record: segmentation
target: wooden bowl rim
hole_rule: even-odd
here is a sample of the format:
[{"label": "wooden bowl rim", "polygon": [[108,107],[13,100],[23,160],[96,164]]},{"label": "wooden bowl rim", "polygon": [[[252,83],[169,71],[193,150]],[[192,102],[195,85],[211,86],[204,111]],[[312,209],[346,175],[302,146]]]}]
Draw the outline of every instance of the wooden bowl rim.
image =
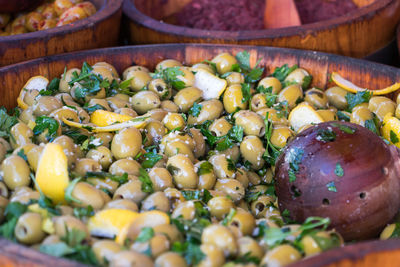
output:
[{"label": "wooden bowl rim", "polygon": [[397,1],[395,0],[376,0],[371,4],[357,9],[342,16],[323,21],[303,25],[299,26],[287,27],[276,29],[250,30],[246,31],[228,31],[206,30],[191,28],[183,26],[179,26],[167,23],[161,22],[139,11],[136,7],[134,3],[135,0],[125,0],[123,4],[123,14],[139,25],[161,32],[176,36],[185,36],[195,38],[218,39],[230,39],[245,40],[265,38],[278,38],[296,35],[302,35],[304,36],[311,33],[335,28],[342,24],[351,23],[368,19],[375,13],[385,9],[388,6]]},{"label": "wooden bowl rim", "polygon": [[[351,58],[339,55],[313,51],[285,48],[261,46],[243,45],[213,44],[152,44],[150,45],[125,46],[94,49],[49,56],[18,63],[0,68],[0,76],[5,73],[10,72],[15,72],[22,68],[28,69],[32,66],[43,64],[47,64],[49,69],[52,62],[61,61],[70,59],[72,60],[79,59],[83,61],[95,55],[109,55],[115,53],[127,53],[143,49],[162,48],[167,48],[177,51],[184,51],[188,48],[197,48],[232,49],[251,50],[275,52],[280,52],[286,56],[296,53],[300,57],[308,57],[316,61],[329,61],[337,62],[339,66],[345,62],[360,69],[367,69],[392,76],[400,77],[400,69],[385,65],[360,59]],[[294,266],[307,267],[313,266],[317,267],[347,259],[359,259],[365,256],[369,253],[400,249],[400,240],[391,239],[383,241],[377,240],[362,242],[330,250],[313,257],[296,262]],[[27,247],[0,238],[0,244],[4,243],[10,246],[8,250],[11,253],[17,254],[21,247],[25,250]],[[41,253],[39,255],[46,255],[39,252],[33,254]]]},{"label": "wooden bowl rim", "polygon": [[117,12],[121,7],[124,0],[104,0],[103,4],[101,7],[95,14],[84,19],[79,20],[73,23],[67,24],[62,26],[56,27],[50,29],[33,32],[26,33],[14,35],[4,36],[0,36],[0,42],[15,41],[34,39],[41,38],[46,39],[49,37],[61,36],[84,29],[93,27],[93,25],[97,24],[107,19]]}]

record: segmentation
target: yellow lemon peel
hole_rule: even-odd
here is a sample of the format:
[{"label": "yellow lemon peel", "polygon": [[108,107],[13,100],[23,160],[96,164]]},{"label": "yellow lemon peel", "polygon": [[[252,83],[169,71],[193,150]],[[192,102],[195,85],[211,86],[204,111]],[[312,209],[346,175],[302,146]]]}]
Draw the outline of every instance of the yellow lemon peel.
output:
[{"label": "yellow lemon peel", "polygon": [[138,213],[130,210],[120,209],[106,209],[98,212],[88,220],[88,229],[92,235],[105,237],[112,238],[115,236],[119,236],[123,232],[127,233],[127,229],[133,221],[141,215]]},{"label": "yellow lemon peel", "polygon": [[399,140],[400,138],[400,121],[398,118],[394,117],[392,113],[387,113],[384,117],[381,129],[381,133],[383,137],[391,143],[400,148],[400,142],[394,143],[392,142],[391,133],[392,132],[396,135]]},{"label": "yellow lemon peel", "polygon": [[45,90],[49,82],[49,81],[46,77],[40,76],[34,76],[29,79],[25,84],[21,90],[17,100],[18,107],[19,107],[24,110],[28,108],[28,106],[24,101],[24,99],[26,92],[33,90]]},{"label": "yellow lemon peel", "polygon": [[63,203],[64,201],[65,189],[69,186],[68,160],[65,154],[61,145],[53,143],[49,143],[45,145],[45,146],[39,160],[37,170],[35,175],[37,184],[39,188],[43,191],[43,194],[51,199],[56,203]]},{"label": "yellow lemon peel", "polygon": [[71,127],[74,127],[87,130],[88,131],[93,133],[118,131],[122,129],[132,127],[139,128],[139,129],[144,127],[147,123],[147,119],[151,117],[136,117],[132,119],[131,120],[102,127],[98,126],[93,126],[93,124],[84,124],[71,121],[67,120],[66,118],[62,118],[63,122],[67,125]]},{"label": "yellow lemon peel", "polygon": [[[337,73],[333,72],[331,76],[333,82],[338,86],[352,93],[362,92],[368,90],[367,88],[362,88],[358,86],[347,80]],[[400,83],[396,83],[386,88],[385,88],[377,90],[370,90],[370,92],[374,95],[383,95],[391,93],[397,91],[400,87]]]},{"label": "yellow lemon peel", "polygon": [[92,113],[92,114],[90,118],[90,122],[96,125],[96,126],[103,127],[111,125],[116,123],[119,122],[119,123],[127,121],[134,119],[134,117],[127,115],[120,114],[113,112],[102,110],[97,110]]}]

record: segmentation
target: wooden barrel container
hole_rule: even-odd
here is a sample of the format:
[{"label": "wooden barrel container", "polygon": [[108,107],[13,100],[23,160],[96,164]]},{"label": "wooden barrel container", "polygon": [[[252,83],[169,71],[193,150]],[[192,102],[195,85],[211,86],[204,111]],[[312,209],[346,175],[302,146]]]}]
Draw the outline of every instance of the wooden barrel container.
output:
[{"label": "wooden barrel container", "polygon": [[169,20],[191,0],[125,0],[123,9],[130,43],[135,44],[166,43],[213,43],[259,45],[294,48],[327,52],[360,58],[367,57],[381,61],[383,56],[387,61],[397,51],[394,45],[396,26],[400,20],[400,0],[375,0],[372,4],[370,0],[358,0],[357,3],[362,7],[344,16],[328,20],[305,25],[285,28],[247,31],[219,31],[195,29],[165,23],[160,20]]},{"label": "wooden barrel container", "polygon": [[70,24],[46,30],[22,34],[0,37],[0,66],[7,65],[27,60],[45,56],[81,50],[114,46],[118,44],[122,4],[123,0],[91,0],[98,10],[95,14],[89,17]]},{"label": "wooden barrel container", "polygon": [[[45,57],[13,65],[0,68],[0,106],[3,105],[10,109],[16,106],[16,99],[22,87],[29,78],[35,75],[43,75],[50,79],[63,73],[65,66],[69,68],[80,67],[85,60],[90,64],[100,61],[105,61],[115,66],[119,73],[132,64],[144,65],[152,70],[160,60],[171,58],[181,61],[187,64],[193,64],[213,57],[222,52],[229,52],[233,54],[245,50],[249,51],[251,63],[255,63],[257,59],[261,59],[260,65],[265,66],[267,74],[271,73],[273,69],[286,63],[290,65],[296,64],[309,71],[313,78],[312,86],[323,88],[331,86],[329,74],[335,71],[360,86],[372,89],[382,88],[400,81],[400,69],[356,59],[329,54],[291,49],[249,46],[213,45],[189,44],[170,44],[166,45],[131,46],[92,50]],[[339,267],[360,266],[391,266],[400,260],[400,240],[390,240],[386,241],[374,241],[356,244],[332,250],[315,257],[304,260],[295,264],[295,266],[334,266]],[[81,265],[45,255],[25,247],[0,238],[0,266],[34,266],[39,267],[50,266],[77,267]]]}]

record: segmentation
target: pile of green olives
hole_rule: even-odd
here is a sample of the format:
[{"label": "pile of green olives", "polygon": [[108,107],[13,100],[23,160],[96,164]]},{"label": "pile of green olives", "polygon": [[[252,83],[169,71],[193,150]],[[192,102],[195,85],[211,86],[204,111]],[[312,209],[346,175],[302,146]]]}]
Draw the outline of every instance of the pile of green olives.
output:
[{"label": "pile of green olives", "polygon": [[[321,121],[344,120],[367,126],[373,123],[378,129],[385,115],[390,112],[399,117],[399,98],[395,101],[383,96],[370,96],[366,101],[354,104],[345,89],[336,86],[323,90],[310,86],[311,76],[306,69],[284,65],[265,77],[262,69],[254,76],[255,68],[250,68],[244,51],[238,57],[224,52],[208,61],[186,66],[173,58],[160,61],[153,72],[144,66],[132,66],[124,70],[121,77],[113,66],[105,62],[69,69],[49,83],[45,90],[33,88],[24,93],[22,101],[27,104],[11,115],[0,113],[11,122],[11,126],[0,139],[0,232],[2,236],[53,255],[48,246],[63,242],[69,246],[79,247],[88,257],[81,259],[72,251],[60,255],[94,265],[109,266],[216,266],[284,266],[343,244],[340,234],[328,228],[329,220],[322,218],[311,218],[306,222],[293,222],[287,219],[286,211],[279,211],[274,190],[274,161],[283,147],[299,132],[311,125],[305,125],[296,131],[291,127],[290,112],[301,104],[307,104],[319,117]],[[62,147],[68,162],[70,181],[65,194],[65,201],[56,203],[44,195],[35,184],[35,175],[43,149],[47,143],[56,143]],[[129,231],[123,242],[117,242],[114,235],[107,235],[107,231],[92,231],[88,225],[90,218],[107,209],[128,210],[138,214],[148,211],[159,211],[167,216],[169,223],[146,222],[139,234]],[[96,109],[137,118],[145,118],[144,126],[126,128],[115,131],[92,132],[90,127]],[[203,99],[204,89],[196,87],[199,72],[206,72],[227,83],[217,98]],[[82,128],[68,126],[63,119],[90,126]],[[21,212],[13,221],[11,210],[16,204]],[[70,237],[74,234],[77,243],[73,245]]]}]

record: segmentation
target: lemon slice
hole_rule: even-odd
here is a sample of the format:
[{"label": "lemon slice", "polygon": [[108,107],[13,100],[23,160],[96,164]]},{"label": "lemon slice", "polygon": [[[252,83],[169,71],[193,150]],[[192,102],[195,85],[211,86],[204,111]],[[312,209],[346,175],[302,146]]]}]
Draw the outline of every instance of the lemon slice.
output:
[{"label": "lemon slice", "polygon": [[49,82],[50,81],[46,78],[42,76],[34,76],[29,79],[26,83],[21,90],[18,99],[17,97],[17,102],[18,106],[22,109],[27,109],[28,105],[24,102],[24,98],[27,91],[34,90],[44,90],[46,89]]},{"label": "lemon slice", "polygon": [[202,91],[203,93],[202,95],[204,100],[214,99],[218,99],[222,94],[226,88],[227,86],[227,81],[216,76],[207,71],[199,69],[196,73],[195,76],[194,87],[196,87]]},{"label": "lemon slice", "polygon": [[131,240],[135,240],[139,234],[141,230],[145,227],[155,227],[159,225],[168,224],[170,223],[170,219],[168,215],[164,212],[156,210],[148,211],[139,214],[139,216],[134,220],[132,222],[129,226],[116,237],[115,241],[120,244],[123,244],[126,238],[130,238]]},{"label": "lemon slice", "polygon": [[[367,88],[362,88],[345,79],[337,73],[333,72],[331,76],[332,80],[336,83],[335,84],[349,92],[353,93],[362,92],[368,90]],[[385,88],[377,90],[371,90],[372,95],[383,95],[391,93],[399,89],[400,89],[400,83],[396,83],[386,88]]]},{"label": "lemon slice", "polygon": [[128,115],[118,114],[118,113],[102,110],[97,110],[92,113],[92,114],[90,118],[90,122],[98,126],[103,127],[108,126],[114,124],[118,122],[123,122],[128,121],[134,119],[134,118]]},{"label": "lemon slice", "polygon": [[65,154],[61,145],[53,143],[48,143],[44,148],[39,160],[37,169],[36,174],[36,181],[43,194],[51,199],[56,203],[60,203],[64,202],[64,198],[65,190],[68,186],[69,182],[68,165],[68,160]]},{"label": "lemon slice", "polygon": [[398,118],[394,117],[392,113],[388,113],[388,114],[384,116],[383,123],[382,122],[381,132],[382,136],[392,144],[400,148],[400,121]]},{"label": "lemon slice", "polygon": [[86,124],[79,123],[67,120],[66,118],[62,118],[63,122],[67,125],[71,127],[77,127],[75,128],[85,129],[90,132],[94,133],[103,132],[109,132],[118,131],[122,129],[132,127],[139,128],[139,129],[144,127],[147,123],[147,119],[151,117],[145,117],[141,116],[143,117],[136,117],[128,121],[117,123],[103,127]]},{"label": "lemon slice", "polygon": [[315,124],[319,123],[324,122],[323,118],[319,115],[313,107],[306,103],[302,103],[298,105],[290,112],[288,119],[289,123],[293,129],[297,132],[298,132],[298,130],[307,125]]},{"label": "lemon slice", "polygon": [[122,209],[106,209],[98,212],[88,220],[88,228],[91,234],[91,235],[104,237],[109,238],[113,238],[129,227],[133,221],[139,217],[139,213],[130,210]]}]

